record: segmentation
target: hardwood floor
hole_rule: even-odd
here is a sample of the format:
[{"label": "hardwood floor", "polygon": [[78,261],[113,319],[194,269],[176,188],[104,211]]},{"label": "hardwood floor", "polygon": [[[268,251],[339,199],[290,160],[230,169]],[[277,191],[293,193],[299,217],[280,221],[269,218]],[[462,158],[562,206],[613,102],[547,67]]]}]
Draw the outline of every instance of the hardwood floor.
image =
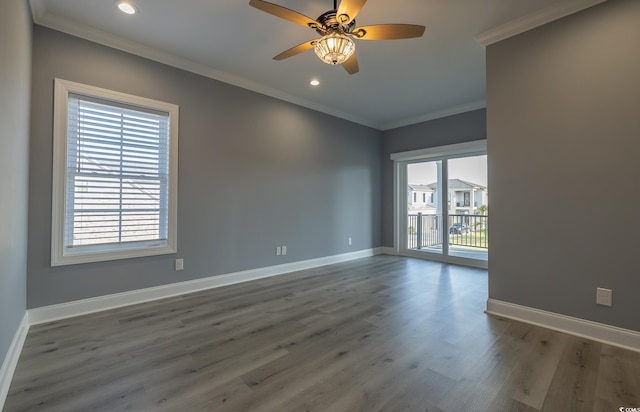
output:
[{"label": "hardwood floor", "polygon": [[378,256],[60,321],[31,327],[5,405],[5,411],[426,411],[454,412],[469,411],[619,411],[619,407],[640,407],[640,354],[514,321],[490,317],[483,313],[487,297],[487,271],[414,259]]}]

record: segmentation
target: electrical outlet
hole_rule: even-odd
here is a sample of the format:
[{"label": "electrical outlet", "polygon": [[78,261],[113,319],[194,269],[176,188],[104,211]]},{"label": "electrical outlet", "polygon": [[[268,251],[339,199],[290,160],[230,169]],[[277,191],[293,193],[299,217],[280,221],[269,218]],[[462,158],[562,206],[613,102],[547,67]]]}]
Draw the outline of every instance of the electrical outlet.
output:
[{"label": "electrical outlet", "polygon": [[276,249],[276,255],[279,256],[282,254],[282,248],[279,246],[277,246]]},{"label": "electrical outlet", "polygon": [[611,307],[612,305],[612,290],[610,289],[601,288],[597,288],[596,299],[596,304]]},{"label": "electrical outlet", "polygon": [[283,246],[281,247],[282,255],[286,255],[287,253],[287,246]]},{"label": "electrical outlet", "polygon": [[348,239],[348,245],[351,246],[352,244],[352,239],[350,236]]},{"label": "electrical outlet", "polygon": [[184,269],[184,259],[180,258],[181,259],[175,259],[175,269],[176,271],[180,271]]}]

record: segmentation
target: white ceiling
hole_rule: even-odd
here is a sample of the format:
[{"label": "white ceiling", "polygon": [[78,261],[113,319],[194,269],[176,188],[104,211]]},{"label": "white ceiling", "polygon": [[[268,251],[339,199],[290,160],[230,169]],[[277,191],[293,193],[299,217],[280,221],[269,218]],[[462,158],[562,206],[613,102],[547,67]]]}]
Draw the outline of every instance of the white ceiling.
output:
[{"label": "white ceiling", "polygon": [[[314,31],[265,13],[249,6],[249,0],[131,0],[140,12],[133,16],[124,15],[115,8],[115,0],[30,0],[36,23],[263,93],[382,130],[483,107],[485,99],[485,49],[474,37],[482,33],[483,44],[506,37],[605,0],[397,0],[393,1],[369,0],[356,18],[358,26],[385,23],[407,23],[427,26],[425,36],[416,39],[381,41],[355,41],[361,72],[350,76],[343,68],[322,63],[312,51],[281,61],[272,60],[273,56],[297,44],[318,37]],[[333,0],[272,0],[277,4],[314,18],[333,7]],[[319,87],[310,87],[309,82],[314,77],[321,82]]]}]

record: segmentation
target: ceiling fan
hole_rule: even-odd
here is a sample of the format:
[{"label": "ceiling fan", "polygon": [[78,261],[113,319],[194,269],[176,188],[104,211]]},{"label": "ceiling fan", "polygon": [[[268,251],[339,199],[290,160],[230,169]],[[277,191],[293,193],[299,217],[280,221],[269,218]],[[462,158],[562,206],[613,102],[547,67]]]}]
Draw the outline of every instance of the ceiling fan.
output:
[{"label": "ceiling fan", "polygon": [[359,67],[355,51],[355,44],[353,39],[366,40],[380,40],[401,39],[421,37],[425,30],[424,26],[408,24],[384,24],[356,27],[355,18],[365,4],[367,0],[341,0],[337,7],[337,0],[333,1],[333,9],[322,14],[315,20],[290,9],[263,0],[250,0],[250,5],[265,12],[315,30],[321,37],[313,40],[307,41],[291,48],[275,56],[273,60],[282,60],[312,49],[321,60],[328,64],[336,65],[341,64],[350,75],[359,72]]}]

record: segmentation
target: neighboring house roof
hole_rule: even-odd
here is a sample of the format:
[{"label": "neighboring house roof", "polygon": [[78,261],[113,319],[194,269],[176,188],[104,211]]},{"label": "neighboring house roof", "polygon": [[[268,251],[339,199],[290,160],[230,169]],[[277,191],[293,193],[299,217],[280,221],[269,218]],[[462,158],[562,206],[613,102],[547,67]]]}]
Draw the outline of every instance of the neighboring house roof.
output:
[{"label": "neighboring house roof", "polygon": [[423,191],[432,192],[435,190],[429,185],[413,184],[409,184],[408,186],[410,190],[419,191]]},{"label": "neighboring house roof", "polygon": [[[487,190],[487,187],[482,185],[467,181],[459,179],[448,179],[448,189],[478,189]],[[426,185],[433,190],[437,190],[437,182],[435,182],[430,184]],[[424,184],[419,186],[425,186]]]}]

